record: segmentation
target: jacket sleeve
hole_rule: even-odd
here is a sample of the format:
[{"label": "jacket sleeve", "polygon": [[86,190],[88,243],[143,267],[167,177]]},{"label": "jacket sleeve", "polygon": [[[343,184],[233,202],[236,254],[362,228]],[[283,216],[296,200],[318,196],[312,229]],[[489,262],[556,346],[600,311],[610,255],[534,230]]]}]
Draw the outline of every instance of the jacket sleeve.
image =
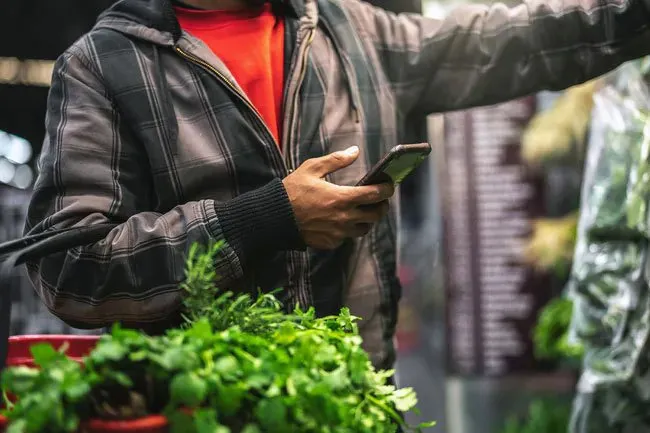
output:
[{"label": "jacket sleeve", "polygon": [[180,309],[181,299],[179,284],[184,278],[185,258],[191,244],[226,241],[216,261],[216,270],[223,288],[233,289],[249,263],[272,248],[276,251],[301,248],[302,242],[286,192],[280,180],[226,202],[203,200],[182,204],[162,213],[155,211],[155,198],[146,157],[131,135],[103,86],[99,75],[87,59],[68,53],[57,61],[48,102],[45,141],[39,165],[39,174],[28,212],[26,231],[33,235],[50,229],[115,222],[116,228],[101,242],[53,255],[28,264],[30,277],[39,295],[51,311],[68,323],[90,328],[107,326],[115,322],[145,326],[165,320]]},{"label": "jacket sleeve", "polygon": [[519,6],[509,7],[498,3],[491,6],[473,4],[459,7],[443,19],[433,19],[415,15],[396,15],[355,0],[344,2],[353,20],[357,22],[362,38],[371,42],[393,87],[401,110],[405,112],[430,113],[455,110],[497,103],[545,90],[559,90],[584,82],[608,72],[624,62],[650,53],[650,5],[647,0],[525,0]]}]

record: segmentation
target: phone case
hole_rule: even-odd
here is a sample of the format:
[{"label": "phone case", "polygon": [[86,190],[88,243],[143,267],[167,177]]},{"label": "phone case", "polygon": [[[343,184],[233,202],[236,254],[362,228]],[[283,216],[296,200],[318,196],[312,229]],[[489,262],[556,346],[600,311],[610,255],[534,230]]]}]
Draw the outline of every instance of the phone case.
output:
[{"label": "phone case", "polygon": [[374,185],[384,183],[391,183],[398,185],[407,177],[428,157],[432,150],[430,144],[426,143],[421,144],[403,145],[396,146],[390,151],[370,170],[366,176],[358,182],[357,186],[368,185]]}]

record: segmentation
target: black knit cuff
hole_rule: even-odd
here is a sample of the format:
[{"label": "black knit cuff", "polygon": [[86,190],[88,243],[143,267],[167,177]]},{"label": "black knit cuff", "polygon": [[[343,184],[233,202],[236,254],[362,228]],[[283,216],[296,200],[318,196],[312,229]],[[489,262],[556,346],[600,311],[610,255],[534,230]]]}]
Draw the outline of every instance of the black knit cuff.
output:
[{"label": "black knit cuff", "polygon": [[283,183],[280,179],[276,179],[263,187],[240,195],[233,199],[226,202],[215,202],[215,212],[226,240],[235,251],[243,262],[248,262],[252,259],[274,251],[303,250],[305,245],[299,230],[295,216]]}]

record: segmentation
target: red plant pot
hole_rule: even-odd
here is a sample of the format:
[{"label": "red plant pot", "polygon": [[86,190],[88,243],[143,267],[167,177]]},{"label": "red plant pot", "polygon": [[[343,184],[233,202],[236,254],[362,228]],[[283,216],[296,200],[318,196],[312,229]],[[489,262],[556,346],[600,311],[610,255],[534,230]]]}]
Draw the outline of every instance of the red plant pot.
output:
[{"label": "red plant pot", "polygon": [[99,340],[99,336],[48,335],[32,335],[28,336],[14,336],[9,339],[9,347],[7,361],[7,366],[21,366],[34,367],[33,358],[29,349],[35,344],[46,343],[51,345],[58,350],[63,346],[67,345],[66,355],[71,359],[80,363],[94,348]]},{"label": "red plant pot", "polygon": [[[9,350],[7,360],[7,367],[18,366],[36,367],[30,350],[33,345],[44,343],[49,344],[57,350],[66,345],[66,356],[72,360],[82,363],[84,358],[95,348],[99,340],[98,336],[45,335],[44,335],[32,335],[28,336],[17,336],[9,338]],[[92,420],[82,423],[80,433],[168,433],[168,420],[162,414],[134,420],[123,421],[113,420]],[[0,433],[4,433],[7,425],[7,420],[0,415]]]},{"label": "red plant pot", "polygon": [[[9,345],[6,366],[11,367],[22,366],[35,368],[33,357],[30,350],[33,345],[42,343],[49,344],[58,350],[65,345],[67,346],[66,355],[69,358],[81,364],[84,357],[88,355],[95,347],[99,339],[98,336],[47,335],[46,335],[30,335],[26,336],[15,336],[9,338]],[[15,398],[11,395],[7,395],[10,402],[15,402]],[[2,425],[0,422],[0,433],[2,433]]]},{"label": "red plant pot", "polygon": [[169,424],[167,418],[161,415],[156,415],[140,419],[125,421],[111,420],[113,421],[103,420],[93,420],[83,423],[80,433],[167,433]]}]

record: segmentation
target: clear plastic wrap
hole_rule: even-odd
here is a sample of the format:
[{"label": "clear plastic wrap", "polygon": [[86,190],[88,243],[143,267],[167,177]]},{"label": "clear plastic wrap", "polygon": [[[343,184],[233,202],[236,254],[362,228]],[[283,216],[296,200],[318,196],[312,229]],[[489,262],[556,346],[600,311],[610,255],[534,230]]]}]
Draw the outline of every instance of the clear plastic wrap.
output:
[{"label": "clear plastic wrap", "polygon": [[650,154],[650,90],[645,81],[645,63],[637,62],[625,65],[605,81],[605,86],[595,94],[591,134],[585,176],[585,188],[583,195],[582,221],[588,235],[594,237],[603,236],[609,239],[647,237],[649,233],[647,195],[650,188],[650,168],[648,161]]},{"label": "clear plastic wrap", "polygon": [[648,241],[650,234],[650,90],[648,83],[648,59],[625,65],[604,80],[603,85],[595,95],[594,106],[582,196],[581,213],[575,257],[569,285],[569,293],[574,302],[571,339],[585,346],[584,369],[580,380],[570,429],[571,433],[650,433],[650,302],[647,278]]}]

